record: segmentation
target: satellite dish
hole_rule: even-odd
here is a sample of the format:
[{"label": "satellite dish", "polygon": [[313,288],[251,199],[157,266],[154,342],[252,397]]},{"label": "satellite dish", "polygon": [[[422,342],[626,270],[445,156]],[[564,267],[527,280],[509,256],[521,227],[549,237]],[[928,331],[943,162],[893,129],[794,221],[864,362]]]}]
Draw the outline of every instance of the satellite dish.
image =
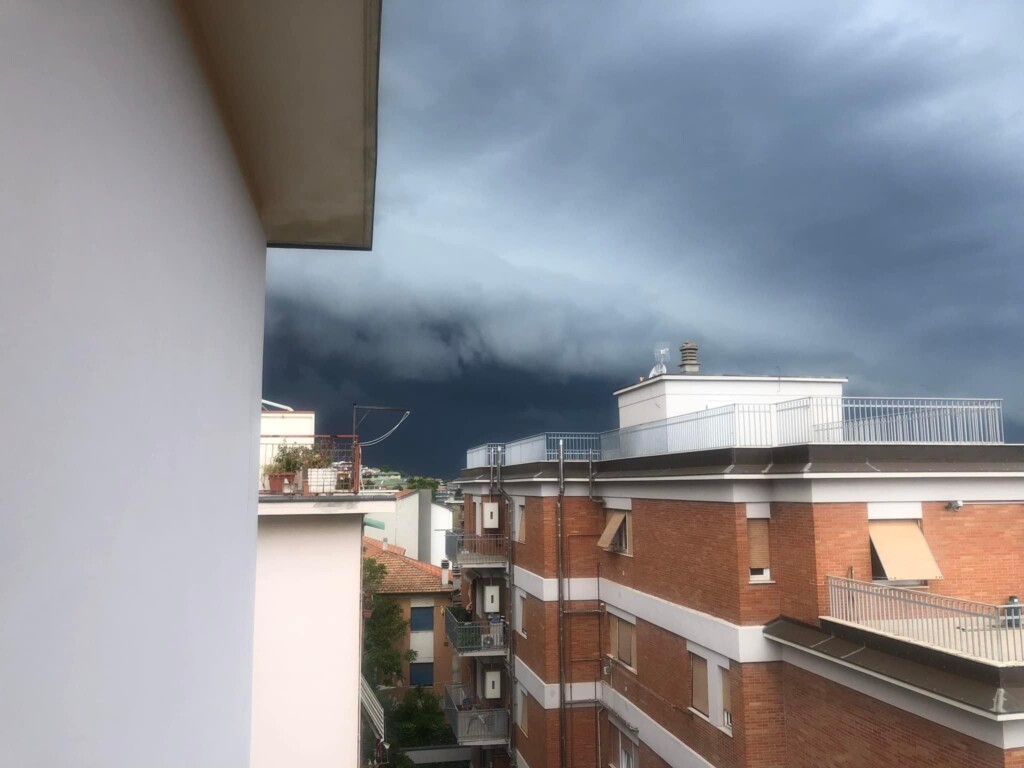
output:
[{"label": "satellite dish", "polygon": [[648,378],[652,378],[656,376],[662,375],[667,373],[667,368],[669,349],[668,343],[660,343],[655,346],[654,353],[655,363],[650,372]]}]

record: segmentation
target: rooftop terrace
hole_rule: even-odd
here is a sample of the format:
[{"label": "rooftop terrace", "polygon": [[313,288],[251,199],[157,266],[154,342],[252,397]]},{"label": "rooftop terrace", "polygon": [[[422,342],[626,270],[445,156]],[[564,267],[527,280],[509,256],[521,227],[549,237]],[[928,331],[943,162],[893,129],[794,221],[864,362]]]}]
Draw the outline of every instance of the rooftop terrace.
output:
[{"label": "rooftop terrace", "polygon": [[563,432],[543,433],[506,443],[489,443],[467,450],[467,469],[558,460],[560,444],[566,461],[600,461],[728,448],[765,448],[794,445],[847,444],[995,445],[1004,443],[1002,401],[998,399],[805,397],[774,403],[734,403],[604,432]]}]

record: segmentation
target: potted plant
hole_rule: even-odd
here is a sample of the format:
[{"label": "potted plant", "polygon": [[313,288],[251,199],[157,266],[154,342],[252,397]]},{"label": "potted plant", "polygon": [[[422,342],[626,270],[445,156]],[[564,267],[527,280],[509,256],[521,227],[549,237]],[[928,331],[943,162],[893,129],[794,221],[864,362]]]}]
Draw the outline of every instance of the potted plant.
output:
[{"label": "potted plant", "polygon": [[275,494],[280,494],[284,492],[286,482],[294,488],[297,473],[303,469],[305,452],[309,450],[308,446],[286,444],[280,446],[274,459],[266,468],[269,491]]}]

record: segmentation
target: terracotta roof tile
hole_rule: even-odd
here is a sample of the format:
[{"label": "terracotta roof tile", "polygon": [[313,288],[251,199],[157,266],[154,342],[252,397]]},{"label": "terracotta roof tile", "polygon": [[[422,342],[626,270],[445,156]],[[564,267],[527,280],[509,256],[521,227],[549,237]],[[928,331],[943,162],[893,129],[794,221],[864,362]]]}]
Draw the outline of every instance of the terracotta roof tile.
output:
[{"label": "terracotta roof tile", "polygon": [[407,557],[404,548],[389,546],[387,550],[382,549],[381,542],[365,537],[363,541],[367,557],[371,557],[386,567],[387,572],[379,592],[385,594],[435,593],[449,593],[452,587],[441,584],[441,568]]}]

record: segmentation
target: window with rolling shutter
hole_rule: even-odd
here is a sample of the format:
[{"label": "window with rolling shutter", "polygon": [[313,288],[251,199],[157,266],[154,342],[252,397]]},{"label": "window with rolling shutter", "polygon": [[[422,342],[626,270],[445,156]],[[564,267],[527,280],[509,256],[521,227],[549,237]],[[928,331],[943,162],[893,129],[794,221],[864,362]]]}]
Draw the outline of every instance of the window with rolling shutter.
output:
[{"label": "window with rolling shutter", "polygon": [[707,661],[702,657],[690,652],[691,680],[691,707],[705,716],[709,716],[708,695],[708,678]]},{"label": "window with rolling shutter", "polygon": [[722,725],[729,728],[732,728],[731,692],[730,673],[729,669],[720,667],[719,670],[720,674],[722,695],[721,694],[722,706]]},{"label": "window with rolling shutter", "polygon": [[749,572],[752,580],[763,579],[770,579],[769,519],[747,519],[747,525],[749,556]]}]

